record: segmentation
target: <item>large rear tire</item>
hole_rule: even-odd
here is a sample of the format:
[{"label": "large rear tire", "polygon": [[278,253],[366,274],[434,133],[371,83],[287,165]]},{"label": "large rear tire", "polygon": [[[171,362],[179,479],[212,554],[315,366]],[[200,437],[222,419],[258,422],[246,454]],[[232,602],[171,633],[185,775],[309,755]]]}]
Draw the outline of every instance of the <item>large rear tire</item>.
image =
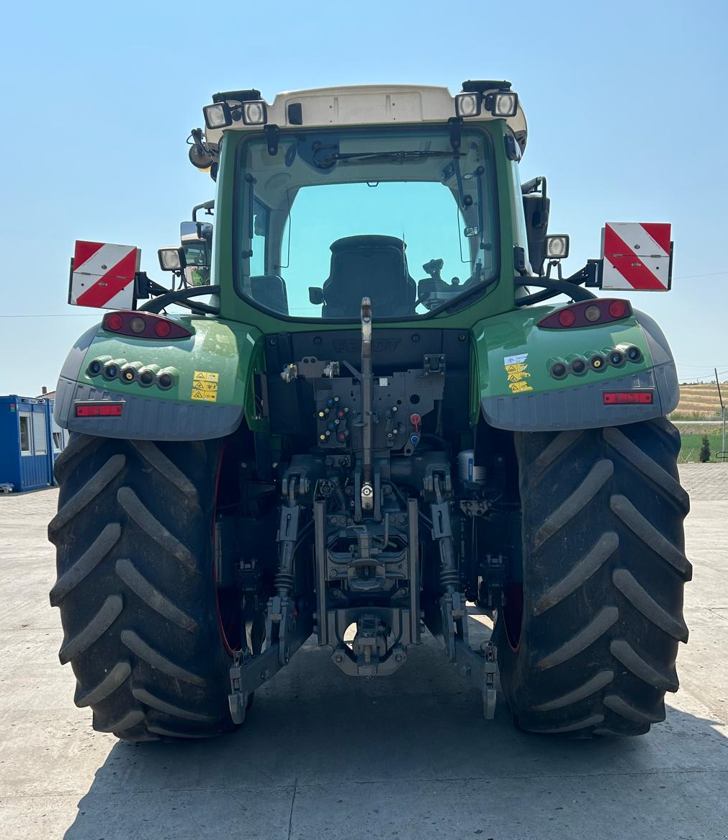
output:
[{"label": "large rear tire", "polygon": [[49,539],[56,545],[58,580],[50,593],[51,604],[60,608],[65,637],[59,655],[61,663],[71,663],[77,680],[76,705],[93,709],[93,728],[132,741],[213,736],[233,728],[227,700],[231,659],[220,632],[213,564],[213,523],[219,442],[171,443],[113,440],[77,434],[57,460],[56,473],[60,487],[59,510],[49,526]]},{"label": "large rear tire", "polygon": [[616,428],[515,435],[523,518],[523,587],[511,586],[498,634],[502,689],[518,727],[541,733],[639,735],[665,717],[664,694],[679,688],[675,665],[679,641],[686,642],[689,634],[682,615],[684,583],[691,578],[691,566],[684,554],[683,520],[689,509],[688,494],[679,486],[676,462],[680,446],[678,431],[665,418]]}]

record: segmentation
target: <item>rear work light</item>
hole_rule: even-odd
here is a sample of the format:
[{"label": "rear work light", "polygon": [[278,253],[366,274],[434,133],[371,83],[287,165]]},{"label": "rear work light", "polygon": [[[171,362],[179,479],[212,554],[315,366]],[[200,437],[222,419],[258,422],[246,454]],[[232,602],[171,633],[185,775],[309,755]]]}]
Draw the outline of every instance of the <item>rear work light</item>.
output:
[{"label": "rear work light", "polygon": [[632,307],[628,300],[602,298],[580,302],[570,305],[550,314],[538,322],[537,326],[543,329],[558,329],[581,328],[595,326],[628,318],[632,316]]},{"label": "rear work light", "polygon": [[101,402],[75,402],[75,417],[118,417],[122,416],[123,406],[123,402],[118,402],[105,401]]},{"label": "rear work light", "polygon": [[102,328],[110,332],[139,338],[172,340],[191,337],[192,332],[178,323],[156,314],[140,311],[126,310],[106,314],[102,321]]},{"label": "rear work light", "polygon": [[640,391],[634,390],[627,391],[603,392],[603,405],[653,404],[653,391]]}]

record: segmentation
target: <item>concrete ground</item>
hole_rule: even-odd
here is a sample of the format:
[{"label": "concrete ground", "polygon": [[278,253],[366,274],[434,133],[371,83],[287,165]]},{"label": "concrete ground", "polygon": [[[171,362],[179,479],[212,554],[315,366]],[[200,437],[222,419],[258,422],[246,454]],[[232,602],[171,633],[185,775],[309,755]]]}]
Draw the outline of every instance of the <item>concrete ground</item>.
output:
[{"label": "concrete ground", "polygon": [[230,838],[276,840],[475,837],[489,840],[652,838],[714,840],[728,835],[728,465],[685,465],[682,479],[692,494],[693,509],[687,521],[688,553],[696,569],[687,591],[685,613],[692,634],[678,661],[682,684],[679,694],[670,696],[667,720],[641,739],[569,741],[525,735],[512,728],[502,704],[493,723],[482,720],[480,694],[455,673],[432,642],[412,652],[407,666],[386,681],[349,680],[330,664],[327,653],[308,646],[258,695],[245,727],[234,735],[205,743],[127,745],[91,729],[89,712],[73,706],[74,677],[69,667],[60,667],[57,657],[61,636],[59,614],[48,606],[48,591],[54,578],[53,552],[44,535],[56,503],[57,490],[0,498],[0,837],[4,840],[189,840]]}]

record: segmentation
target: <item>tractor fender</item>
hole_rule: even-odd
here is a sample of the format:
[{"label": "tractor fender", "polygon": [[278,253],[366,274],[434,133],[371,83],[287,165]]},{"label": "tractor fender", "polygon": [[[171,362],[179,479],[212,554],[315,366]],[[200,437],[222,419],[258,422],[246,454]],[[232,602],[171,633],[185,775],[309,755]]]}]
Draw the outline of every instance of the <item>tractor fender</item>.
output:
[{"label": "tractor fender", "polygon": [[[253,374],[262,368],[262,334],[254,328],[241,324],[209,318],[188,317],[175,319],[193,333],[189,338],[164,342],[119,335],[108,332],[98,325],[85,332],[73,346],[62,368],[56,390],[54,417],[58,425],[71,431],[111,438],[146,440],[202,440],[223,437],[235,431],[247,413],[252,415]],[[157,376],[164,371],[172,372],[173,386],[164,390],[156,383],[145,387],[137,379],[129,384],[119,377],[108,380],[101,374],[93,375],[88,366],[96,359],[119,361],[138,370],[149,366]],[[76,405],[85,402],[92,404],[107,402],[122,404],[120,416],[77,416]]]},{"label": "tractor fender", "polygon": [[[480,392],[480,407],[487,423],[493,427],[515,431],[555,431],[616,426],[665,416],[676,408],[679,398],[678,378],[672,354],[663,332],[650,316],[635,310],[631,318],[603,325],[571,330],[546,330],[538,327],[538,322],[556,307],[535,307],[527,311],[516,311],[481,322],[475,329],[475,352]],[[617,404],[607,402],[606,392],[629,392],[635,390],[650,393],[651,403]],[[553,378],[551,371],[555,363],[562,362],[568,367],[577,357],[587,361],[586,371],[580,375],[569,373],[562,379]],[[609,351],[637,346],[641,354],[638,362],[627,361],[615,367],[609,364]],[[588,363],[597,354],[608,360],[600,371],[593,370]]]}]

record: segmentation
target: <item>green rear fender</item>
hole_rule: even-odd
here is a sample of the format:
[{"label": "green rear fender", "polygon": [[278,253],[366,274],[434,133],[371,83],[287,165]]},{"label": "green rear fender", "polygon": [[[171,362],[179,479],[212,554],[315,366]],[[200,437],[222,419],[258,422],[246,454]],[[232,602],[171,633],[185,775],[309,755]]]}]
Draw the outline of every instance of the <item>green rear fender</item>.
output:
[{"label": "green rear fender", "polygon": [[[199,440],[225,436],[233,432],[246,416],[249,427],[261,431],[266,422],[256,416],[254,394],[254,375],[263,368],[263,337],[259,330],[247,325],[214,318],[180,317],[174,320],[191,330],[191,337],[173,341],[157,341],[121,336],[104,330],[98,325],[86,332],[75,344],[64,364],[57,387],[55,417],[59,425],[70,430],[108,437],[155,440]],[[122,402],[122,412],[120,417],[76,417],[76,404],[83,401]],[[94,360],[116,362],[120,371],[130,367],[136,371],[135,378],[127,383],[122,375],[110,380],[101,373],[95,374],[89,367]],[[145,386],[139,381],[139,373],[147,368],[156,375],[153,384]],[[159,387],[159,376],[165,372],[171,375],[172,385],[166,389]]]},{"label": "green rear fender", "polygon": [[[474,396],[474,420],[480,410],[491,426],[516,431],[543,431],[602,427],[642,421],[665,415],[676,408],[679,397],[677,375],[671,351],[661,330],[649,316],[637,311],[630,318],[608,324],[577,329],[542,329],[537,323],[558,307],[542,306],[512,312],[478,322],[473,331],[474,363],[476,368],[477,392]],[[610,351],[626,351],[630,346],[639,349],[639,360],[613,365],[609,360]],[[608,395],[616,392],[643,392],[645,402],[618,404]],[[554,378],[552,368],[561,362],[568,371],[563,378]],[[579,375],[571,370],[574,360],[584,360],[585,372]],[[597,371],[590,364],[596,355],[606,360]]]}]

